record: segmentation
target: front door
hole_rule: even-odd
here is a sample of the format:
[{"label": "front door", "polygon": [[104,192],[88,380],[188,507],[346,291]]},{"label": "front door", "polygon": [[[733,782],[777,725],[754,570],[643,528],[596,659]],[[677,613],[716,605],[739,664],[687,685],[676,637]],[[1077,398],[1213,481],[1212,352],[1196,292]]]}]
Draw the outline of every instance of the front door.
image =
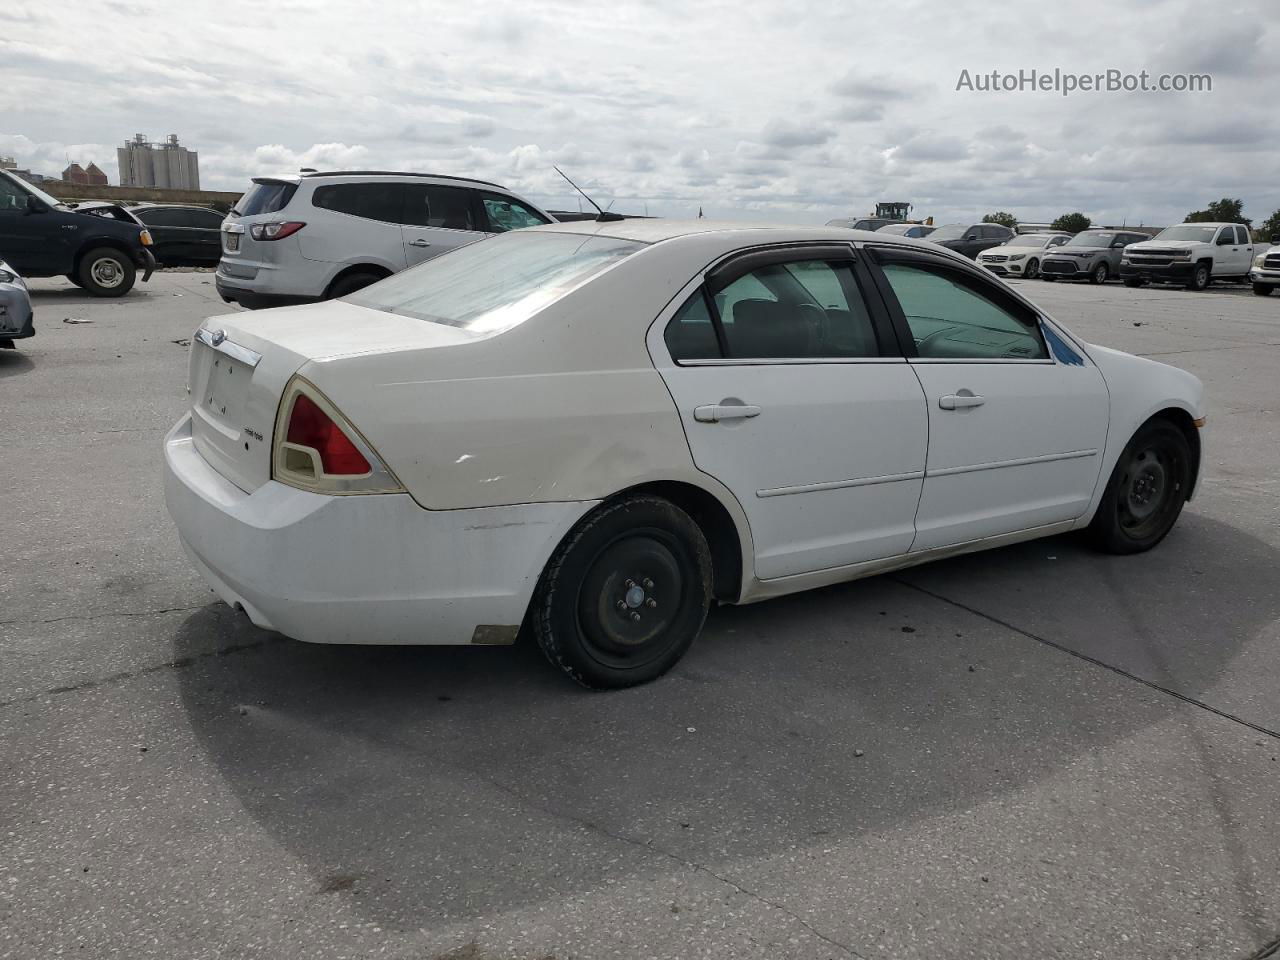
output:
[{"label": "front door", "polygon": [[426,183],[405,185],[405,206],[401,229],[407,265],[411,267],[448,251],[485,237],[472,191],[467,188]]},{"label": "front door", "polygon": [[870,311],[849,244],[755,249],[711,269],[704,284],[678,298],[650,332],[650,352],[677,405],[696,466],[731,489],[749,520],[758,578],[771,579],[900,555],[908,552],[914,535],[913,518],[921,489],[927,440],[927,413],[918,380],[897,350],[886,316]]},{"label": "front door", "polygon": [[71,241],[77,236],[77,215],[46,208],[41,204],[39,210],[28,206],[31,195],[7,177],[0,177],[0,258],[6,261],[20,273],[31,275],[48,275],[67,272],[70,268]]},{"label": "front door", "polygon": [[1035,311],[1000,285],[961,264],[926,254],[891,252],[879,251],[882,285],[903,340],[916,354],[909,362],[924,391],[928,407],[929,439],[926,473],[916,521],[915,551],[953,545],[1076,519],[1085,514],[1098,481],[1109,416],[1108,394],[1100,372],[1062,336],[1043,326]]}]

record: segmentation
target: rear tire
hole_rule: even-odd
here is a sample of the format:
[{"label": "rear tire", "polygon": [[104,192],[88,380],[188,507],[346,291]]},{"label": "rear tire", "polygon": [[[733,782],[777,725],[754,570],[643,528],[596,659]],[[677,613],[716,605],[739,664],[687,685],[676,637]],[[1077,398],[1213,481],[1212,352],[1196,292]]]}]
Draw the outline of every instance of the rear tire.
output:
[{"label": "rear tire", "polygon": [[699,526],[682,510],[666,500],[651,496],[634,496],[607,503],[579,524],[553,554],[534,594],[530,612],[534,633],[547,658],[577,682],[589,688],[620,688],[647,682],[661,676],[683,656],[701,629],[712,599],[712,562],[708,544]]},{"label": "rear tire", "polygon": [[1117,554],[1133,554],[1151,549],[1167,535],[1180,515],[1192,479],[1191,450],[1186,438],[1178,427],[1166,420],[1156,419],[1148,422],[1137,431],[1118,459],[1089,530],[1096,545],[1102,550]]},{"label": "rear tire", "polygon": [[1275,286],[1268,284],[1255,282],[1252,285],[1252,292],[1258,296],[1269,296],[1272,292]]},{"label": "rear tire", "polygon": [[1109,268],[1107,262],[1102,262],[1092,271],[1089,277],[1089,283],[1096,285],[1105,284],[1109,278]]},{"label": "rear tire", "polygon": [[77,273],[81,286],[93,296],[114,298],[127,294],[135,285],[136,269],[126,255],[113,248],[104,247],[91,250],[82,257]]},{"label": "rear tire", "polygon": [[331,286],[326,299],[337,299],[353,293],[383,279],[383,275],[370,272],[358,272],[345,275],[336,280]]},{"label": "rear tire", "polygon": [[1209,285],[1211,277],[1210,269],[1208,264],[1202,262],[1196,264],[1191,275],[1186,284],[1187,289],[1198,292],[1206,289]]}]

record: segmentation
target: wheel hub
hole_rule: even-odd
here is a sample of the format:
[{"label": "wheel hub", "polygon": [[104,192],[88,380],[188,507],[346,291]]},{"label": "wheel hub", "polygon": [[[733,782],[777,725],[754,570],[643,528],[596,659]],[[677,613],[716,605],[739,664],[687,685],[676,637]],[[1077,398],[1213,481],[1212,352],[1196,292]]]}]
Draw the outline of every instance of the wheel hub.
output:
[{"label": "wheel hub", "polygon": [[579,599],[580,621],[601,653],[607,656],[636,656],[647,646],[661,642],[677,612],[683,589],[679,564],[666,544],[647,537],[630,537],[613,544],[598,557],[585,580]]},{"label": "wheel hub", "polygon": [[1131,477],[1126,498],[1128,511],[1134,520],[1141,521],[1147,519],[1159,508],[1163,500],[1166,487],[1166,474],[1164,466],[1152,456],[1145,454],[1137,462]]}]

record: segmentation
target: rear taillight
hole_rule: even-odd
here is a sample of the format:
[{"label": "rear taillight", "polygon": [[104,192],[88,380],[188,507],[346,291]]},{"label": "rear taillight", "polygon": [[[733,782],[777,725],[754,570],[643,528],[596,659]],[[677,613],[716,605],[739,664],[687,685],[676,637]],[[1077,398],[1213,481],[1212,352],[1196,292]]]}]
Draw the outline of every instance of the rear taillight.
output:
[{"label": "rear taillight", "polygon": [[291,221],[260,223],[251,225],[250,234],[253,239],[259,241],[271,241],[283,239],[296,233],[305,226],[305,222]]},{"label": "rear taillight", "polygon": [[361,435],[312,384],[300,377],[294,377],[287,386],[276,423],[273,459],[273,479],[311,492],[340,494],[399,492],[404,489]]}]

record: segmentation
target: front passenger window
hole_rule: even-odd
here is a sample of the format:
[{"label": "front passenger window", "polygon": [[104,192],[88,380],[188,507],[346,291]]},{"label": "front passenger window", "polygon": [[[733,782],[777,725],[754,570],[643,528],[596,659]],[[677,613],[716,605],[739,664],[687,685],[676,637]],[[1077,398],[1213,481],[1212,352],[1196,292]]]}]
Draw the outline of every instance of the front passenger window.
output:
[{"label": "front passenger window", "polygon": [[882,268],[902,310],[921,358],[989,360],[998,359],[1047,359],[1048,354],[1035,316],[1015,301],[1003,297],[979,279],[941,265],[890,263]]},{"label": "front passenger window", "polygon": [[0,177],[0,212],[26,211],[28,202],[26,193],[3,177]]}]

